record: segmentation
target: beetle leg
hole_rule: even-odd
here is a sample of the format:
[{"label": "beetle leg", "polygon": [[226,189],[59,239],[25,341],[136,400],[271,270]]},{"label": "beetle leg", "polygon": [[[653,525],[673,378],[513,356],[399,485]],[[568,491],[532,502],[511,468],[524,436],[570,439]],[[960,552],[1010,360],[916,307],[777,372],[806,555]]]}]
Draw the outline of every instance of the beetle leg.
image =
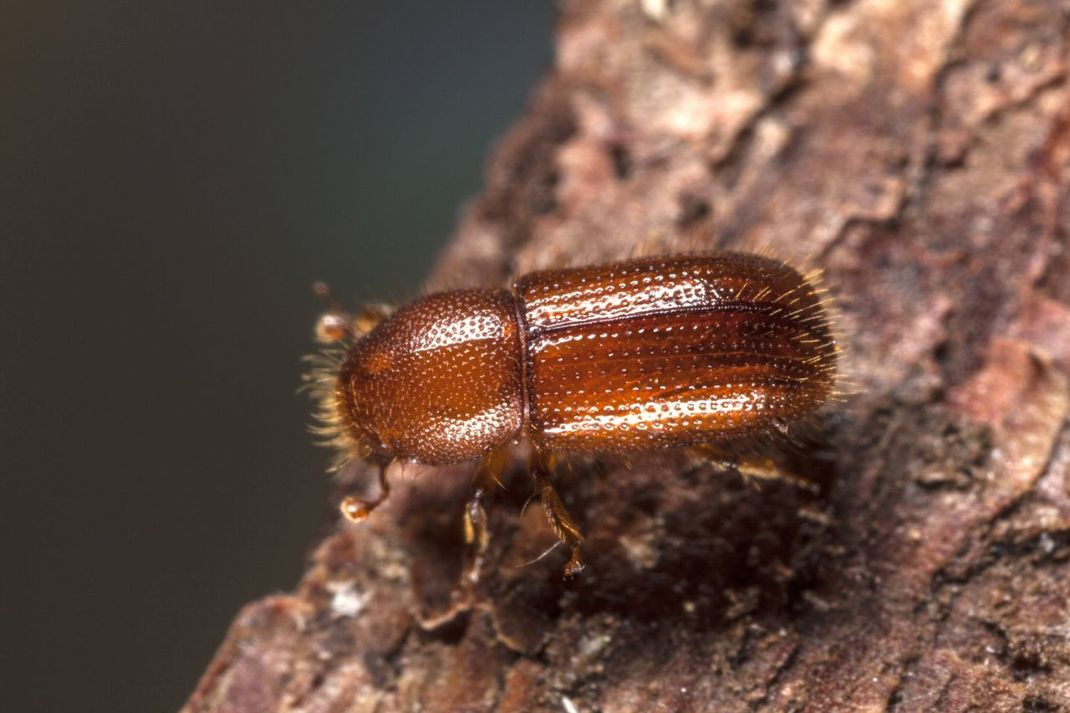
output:
[{"label": "beetle leg", "polygon": [[713,444],[705,444],[690,447],[691,453],[697,458],[717,468],[738,474],[748,483],[760,490],[762,481],[779,480],[790,484],[795,487],[808,492],[816,492],[817,486],[814,482],[795,476],[772,456],[752,453],[737,454],[726,448]]},{"label": "beetle leg", "polygon": [[536,462],[532,471],[546,514],[548,522],[560,541],[570,548],[571,556],[564,569],[565,577],[572,577],[578,574],[585,566],[580,552],[580,548],[584,538],[579,528],[573,521],[556,490],[546,469],[543,464]]},{"label": "beetle leg", "polygon": [[479,580],[485,552],[489,543],[488,519],[483,504],[483,498],[493,485],[503,487],[500,478],[508,464],[510,453],[508,449],[502,448],[487,454],[479,463],[474,471],[472,492],[464,511],[464,530],[465,540],[470,549],[469,560],[464,570],[463,579],[471,585],[477,584]]},{"label": "beetle leg", "polygon": [[350,522],[361,522],[367,518],[371,512],[384,502],[390,495],[390,487],[386,476],[389,463],[385,462],[378,462],[378,469],[379,493],[376,498],[368,500],[349,496],[345,497],[340,504],[340,511]]},{"label": "beetle leg", "polygon": [[480,579],[484,555],[489,544],[488,519],[483,504],[483,499],[493,482],[500,484],[499,477],[507,462],[508,450],[500,449],[485,456],[474,469],[471,494],[465,505],[463,519],[465,541],[468,547],[466,559],[460,579],[456,582],[451,593],[449,606],[443,610],[431,613],[421,611],[417,613],[417,621],[424,630],[433,630],[453,620],[462,613],[470,611],[476,598],[476,588]]},{"label": "beetle leg", "polygon": [[478,583],[482,567],[483,557],[489,543],[487,517],[482,501],[484,494],[484,487],[475,487],[465,507],[464,516],[464,534],[466,543],[469,548],[469,557],[462,576],[463,580],[473,586]]}]

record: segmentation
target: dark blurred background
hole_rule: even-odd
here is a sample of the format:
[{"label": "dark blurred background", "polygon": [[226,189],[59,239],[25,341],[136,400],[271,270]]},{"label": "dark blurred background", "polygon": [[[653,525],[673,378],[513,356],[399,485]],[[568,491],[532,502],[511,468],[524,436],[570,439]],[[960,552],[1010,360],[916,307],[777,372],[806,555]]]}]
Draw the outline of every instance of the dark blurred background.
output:
[{"label": "dark blurred background", "polygon": [[3,711],[171,711],[182,705],[242,602],[293,587],[326,511],[328,453],[312,446],[308,401],[295,393],[318,307],[308,288],[315,279],[327,280],[343,300],[403,299],[414,294],[447,239],[463,202],[478,191],[485,151],[521,111],[527,91],[551,60],[552,5],[532,0],[233,3],[216,0],[0,3],[0,339],[0,409],[3,665]]}]

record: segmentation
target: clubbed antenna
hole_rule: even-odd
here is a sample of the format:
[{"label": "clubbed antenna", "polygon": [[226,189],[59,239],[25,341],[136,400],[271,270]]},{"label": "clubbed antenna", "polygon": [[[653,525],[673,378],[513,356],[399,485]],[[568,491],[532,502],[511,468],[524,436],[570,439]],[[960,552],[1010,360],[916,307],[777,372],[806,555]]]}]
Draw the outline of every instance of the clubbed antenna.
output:
[{"label": "clubbed antenna", "polygon": [[331,344],[354,336],[353,326],[353,317],[341,307],[333,297],[328,286],[322,282],[318,282],[313,285],[313,291],[325,307],[325,311],[317,321],[315,329],[316,339],[322,344]]}]

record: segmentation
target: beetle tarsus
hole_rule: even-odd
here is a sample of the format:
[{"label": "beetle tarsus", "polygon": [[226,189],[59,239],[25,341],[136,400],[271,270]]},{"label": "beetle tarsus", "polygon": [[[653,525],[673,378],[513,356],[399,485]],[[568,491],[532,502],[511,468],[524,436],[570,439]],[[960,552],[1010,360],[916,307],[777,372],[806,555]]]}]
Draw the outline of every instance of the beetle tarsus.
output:
[{"label": "beetle tarsus", "polygon": [[564,569],[565,578],[572,578],[585,568],[581,553],[581,548],[584,538],[579,528],[572,519],[544,467],[540,464],[531,469],[535,479],[549,524],[560,541],[570,548],[571,553],[570,558]]},{"label": "beetle tarsus", "polygon": [[378,464],[379,495],[374,499],[363,499],[351,496],[345,497],[341,502],[339,508],[343,516],[351,522],[357,523],[362,522],[389,497],[390,487],[386,476],[387,464]]},{"label": "beetle tarsus", "polygon": [[564,570],[564,575],[566,579],[571,579],[577,576],[586,567],[586,563],[582,559],[578,544],[572,547],[570,560],[566,564]]}]

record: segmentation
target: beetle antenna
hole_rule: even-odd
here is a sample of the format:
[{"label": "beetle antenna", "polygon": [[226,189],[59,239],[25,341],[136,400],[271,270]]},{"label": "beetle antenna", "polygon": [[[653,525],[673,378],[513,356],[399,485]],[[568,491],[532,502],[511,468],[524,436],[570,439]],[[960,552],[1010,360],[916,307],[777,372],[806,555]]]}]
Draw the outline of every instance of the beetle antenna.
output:
[{"label": "beetle antenna", "polygon": [[354,336],[352,315],[345,311],[334,298],[328,286],[323,282],[316,282],[313,286],[313,291],[325,307],[325,311],[317,321],[315,329],[316,337],[319,342],[326,344],[337,342]]}]

